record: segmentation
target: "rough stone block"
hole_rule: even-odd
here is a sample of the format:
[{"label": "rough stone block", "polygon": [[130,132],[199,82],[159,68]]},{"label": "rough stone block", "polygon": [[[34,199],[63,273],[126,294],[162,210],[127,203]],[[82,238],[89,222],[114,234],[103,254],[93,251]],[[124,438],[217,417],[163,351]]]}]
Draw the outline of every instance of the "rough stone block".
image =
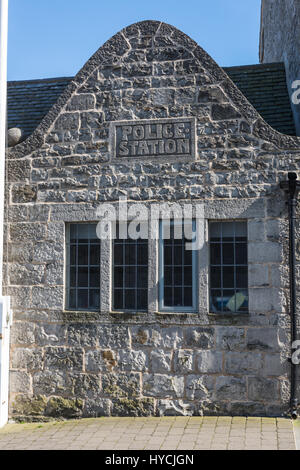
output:
[{"label": "rough stone block", "polygon": [[143,374],[143,394],[147,396],[159,397],[164,398],[177,398],[183,397],[184,389],[184,377],[178,376],[173,376],[161,374]]},{"label": "rough stone block", "polygon": [[85,324],[81,323],[72,323],[68,325],[67,333],[68,343],[70,346],[79,347],[89,348],[99,346],[99,337],[97,329],[94,324],[90,323]]},{"label": "rough stone block", "polygon": [[29,222],[31,223],[17,223],[11,224],[10,229],[10,240],[17,242],[22,242],[25,240],[31,241],[33,240],[36,242],[41,240],[45,238],[46,230],[46,224],[39,223],[35,223]]},{"label": "rough stone block", "polygon": [[37,370],[41,368],[43,359],[43,353],[41,348],[37,349],[36,348],[32,349],[28,348],[15,348],[11,354],[12,358],[11,363],[12,368],[17,369]]},{"label": "rough stone block", "polygon": [[246,378],[240,378],[229,376],[220,376],[216,378],[216,390],[215,397],[216,401],[221,400],[232,400],[234,397],[234,400],[240,400],[246,398],[246,389],[247,391],[246,382]]},{"label": "rough stone block", "polygon": [[200,327],[191,327],[186,329],[185,336],[185,345],[190,348],[207,349],[213,348],[215,343],[214,332],[214,328]]},{"label": "rough stone block", "polygon": [[133,416],[137,417],[148,416],[154,415],[154,400],[150,398],[136,398],[132,399],[126,398],[113,399],[111,415],[114,416],[129,416],[133,417]]},{"label": "rough stone block", "polygon": [[73,418],[77,418],[82,415],[83,405],[83,400],[77,398],[75,399],[68,399],[61,397],[51,397],[48,402],[45,412],[46,416],[56,417]]},{"label": "rough stone block", "polygon": [[85,417],[92,417],[111,416],[112,401],[106,398],[101,398],[96,401],[93,399],[89,399],[85,400],[82,416]]},{"label": "rough stone block", "polygon": [[259,242],[255,243],[249,241],[248,248],[248,261],[251,263],[277,263],[281,262],[282,258],[282,246],[278,243],[268,241],[263,243]]},{"label": "rough stone block", "polygon": [[10,393],[30,393],[30,376],[26,372],[20,371],[10,371],[9,380],[9,387]]},{"label": "rough stone block", "polygon": [[38,416],[43,415],[46,407],[47,401],[45,397],[41,395],[33,396],[34,397],[23,395],[17,395],[12,404],[12,414],[19,416]]},{"label": "rough stone block", "polygon": [[237,350],[243,350],[245,347],[245,332],[244,328],[237,327],[233,326],[225,327],[217,327],[216,331],[217,341],[217,348],[219,349],[232,351]]},{"label": "rough stone block", "polygon": [[268,266],[259,264],[250,264],[248,268],[248,279],[249,287],[265,287],[269,285],[269,270]]},{"label": "rough stone block", "polygon": [[64,298],[63,286],[59,287],[55,286],[51,287],[36,287],[36,286],[32,288],[32,303],[33,307],[42,308],[54,308],[63,309],[63,296]]},{"label": "rough stone block", "polygon": [[222,352],[216,351],[201,351],[197,353],[196,360],[196,364],[197,370],[201,373],[220,373],[222,370],[223,356]]},{"label": "rough stone block", "polygon": [[80,348],[51,347],[50,347],[45,347],[45,369],[66,370],[83,370],[83,350]]},{"label": "rough stone block", "polygon": [[268,352],[273,352],[280,351],[282,344],[279,337],[279,332],[277,328],[273,327],[269,328],[249,328],[247,332],[247,348],[250,350],[256,350]]},{"label": "rough stone block", "polygon": [[196,407],[193,403],[185,402],[182,400],[174,400],[166,399],[164,400],[158,400],[157,405],[157,412],[159,416],[192,416]]},{"label": "rough stone block", "polygon": [[262,377],[248,377],[248,395],[250,400],[259,401],[257,402],[265,401],[269,402],[271,401],[275,401],[279,399],[279,392],[278,381],[274,379],[269,379]]},{"label": "rough stone block", "polygon": [[167,373],[171,371],[172,354],[173,353],[159,349],[157,350],[151,351],[151,369],[153,373]]},{"label": "rough stone block", "polygon": [[101,382],[100,375],[73,372],[69,372],[68,377],[68,383],[70,387],[72,387],[73,394],[76,398],[89,399],[94,399],[96,403],[99,398],[100,400],[101,388]]},{"label": "rough stone block", "polygon": [[148,362],[146,354],[142,351],[139,351],[127,349],[122,349],[124,350],[119,350],[118,355],[118,364],[120,369],[126,371],[144,371],[148,370]]},{"label": "rough stone block", "polygon": [[287,358],[283,357],[279,354],[264,354],[263,366],[262,371],[263,375],[268,376],[277,376],[277,377],[288,373],[290,366],[289,362],[288,362]]},{"label": "rough stone block", "polygon": [[44,280],[44,276],[45,270],[44,266],[40,265],[36,265],[28,264],[26,265],[14,264],[9,266],[9,280],[10,284],[15,285],[33,285],[42,284]]},{"label": "rough stone block", "polygon": [[34,323],[24,322],[14,322],[11,328],[10,344],[15,345],[24,345],[28,346],[31,345],[35,343],[35,337],[34,333],[35,327]]},{"label": "rough stone block", "polygon": [[162,344],[161,332],[159,328],[155,327],[151,327],[135,326],[130,329],[131,333],[132,342],[133,346],[145,346],[158,347]]},{"label": "rough stone block", "polygon": [[139,397],[141,393],[140,374],[134,372],[128,373],[109,373],[103,374],[102,379],[102,383],[103,393],[110,398],[128,398],[132,399],[136,397]]},{"label": "rough stone block", "polygon": [[192,400],[211,400],[213,395],[215,381],[215,377],[209,376],[189,375],[186,379],[186,389],[185,394],[187,399]]},{"label": "rough stone block", "polygon": [[188,373],[194,371],[194,352],[190,350],[184,350],[180,349],[182,350],[178,350],[175,352],[174,365],[174,370],[176,374],[183,374]]},{"label": "rough stone block", "polygon": [[52,346],[50,345],[56,346],[65,344],[67,335],[67,329],[66,325],[56,324],[37,324],[35,330],[35,341],[37,345],[44,346]]},{"label": "rough stone block", "polygon": [[129,330],[127,326],[122,326],[113,324],[115,325],[109,326],[98,326],[97,329],[98,339],[100,348],[105,349],[110,349],[129,348],[130,346]]},{"label": "rough stone block", "polygon": [[69,387],[67,387],[67,378],[65,372],[61,371],[59,372],[52,370],[46,370],[44,371],[36,372],[33,376],[33,391],[34,395],[44,395],[48,396],[53,395],[64,395],[68,394],[72,395],[72,389]]},{"label": "rough stone block", "polygon": [[96,372],[112,372],[118,363],[115,352],[111,350],[94,350],[86,352],[85,357],[85,365],[86,371],[95,373]]},{"label": "rough stone block", "polygon": [[261,369],[262,365],[262,355],[255,353],[230,352],[229,352],[225,356],[225,369],[226,373],[231,374],[245,374],[247,375],[252,373],[257,372]]}]

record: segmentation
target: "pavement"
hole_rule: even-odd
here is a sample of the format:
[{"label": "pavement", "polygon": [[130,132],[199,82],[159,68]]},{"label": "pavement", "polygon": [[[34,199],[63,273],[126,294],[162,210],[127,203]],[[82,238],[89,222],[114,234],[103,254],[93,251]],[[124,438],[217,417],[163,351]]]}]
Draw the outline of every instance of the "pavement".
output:
[{"label": "pavement", "polygon": [[46,423],[16,423],[8,424],[0,430],[0,450],[296,450],[296,436],[300,450],[300,419],[295,423],[291,420],[283,418],[239,417],[147,417],[143,418],[115,417],[102,417],[64,421],[57,421]]}]

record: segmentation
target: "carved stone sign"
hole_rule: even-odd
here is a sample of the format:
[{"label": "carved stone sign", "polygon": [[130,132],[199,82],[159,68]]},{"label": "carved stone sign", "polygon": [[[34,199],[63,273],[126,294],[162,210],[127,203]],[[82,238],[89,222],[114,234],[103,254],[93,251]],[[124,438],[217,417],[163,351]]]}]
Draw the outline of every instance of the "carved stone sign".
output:
[{"label": "carved stone sign", "polygon": [[143,120],[135,121],[125,121],[113,123],[113,145],[115,158],[132,158],[179,157],[185,157],[194,158],[195,152],[195,122],[194,118],[173,118],[168,119]]}]

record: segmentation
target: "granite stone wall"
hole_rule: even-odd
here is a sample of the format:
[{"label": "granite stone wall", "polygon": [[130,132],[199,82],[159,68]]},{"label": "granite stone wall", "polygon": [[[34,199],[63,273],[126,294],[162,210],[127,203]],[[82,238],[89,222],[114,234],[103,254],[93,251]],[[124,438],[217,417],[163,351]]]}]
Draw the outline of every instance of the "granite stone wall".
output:
[{"label": "granite stone wall", "polygon": [[[290,334],[288,276],[288,228],[285,195],[279,188],[279,182],[287,177],[287,171],[298,171],[300,166],[300,140],[277,133],[266,124],[226,75],[196,43],[172,26],[153,21],[147,21],[127,27],[102,46],[77,75],[34,133],[24,142],[9,150],[7,156],[8,178],[7,186],[5,272],[6,294],[11,296],[14,315],[11,343],[10,416],[15,419],[49,419],[53,417],[220,414],[247,415],[280,415],[288,412],[289,404]],[[149,240],[149,312],[113,312],[111,304],[111,269],[112,249],[110,241],[101,242],[101,303],[99,312],[69,311],[65,309],[65,228],[69,222],[96,221],[96,210],[100,203],[107,202],[118,205],[119,196],[127,196],[129,202],[144,202],[149,208],[154,202],[201,203],[204,208],[204,218],[200,227],[205,243],[199,254],[198,309],[196,313],[161,313],[158,308],[158,246],[155,240]],[[207,226],[209,220],[247,220],[248,222],[249,291],[249,314],[214,314],[209,312]],[[150,157],[143,155],[118,158],[113,151],[113,122],[182,118],[193,118],[195,125],[195,153],[182,158],[173,154]],[[300,251],[299,245],[297,273],[299,281]]]}]

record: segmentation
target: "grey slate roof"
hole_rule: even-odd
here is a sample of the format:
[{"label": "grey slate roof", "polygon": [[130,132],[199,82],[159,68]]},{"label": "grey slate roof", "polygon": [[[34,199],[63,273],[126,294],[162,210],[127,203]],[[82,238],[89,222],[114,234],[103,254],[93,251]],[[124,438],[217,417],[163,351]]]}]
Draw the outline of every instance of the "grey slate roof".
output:
[{"label": "grey slate roof", "polygon": [[285,67],[283,63],[272,63],[270,64],[263,64],[235,67],[224,68],[224,70],[248,100],[260,114],[268,124],[281,133],[289,135],[296,135],[291,106],[287,88]]},{"label": "grey slate roof", "polygon": [[[295,135],[295,128],[286,83],[286,78],[284,64],[280,63],[234,67],[227,67],[223,69],[265,120],[275,129],[285,134]],[[29,136],[47,113],[73,77],[58,78],[8,82],[8,128],[17,127],[21,128],[25,137]]]}]

